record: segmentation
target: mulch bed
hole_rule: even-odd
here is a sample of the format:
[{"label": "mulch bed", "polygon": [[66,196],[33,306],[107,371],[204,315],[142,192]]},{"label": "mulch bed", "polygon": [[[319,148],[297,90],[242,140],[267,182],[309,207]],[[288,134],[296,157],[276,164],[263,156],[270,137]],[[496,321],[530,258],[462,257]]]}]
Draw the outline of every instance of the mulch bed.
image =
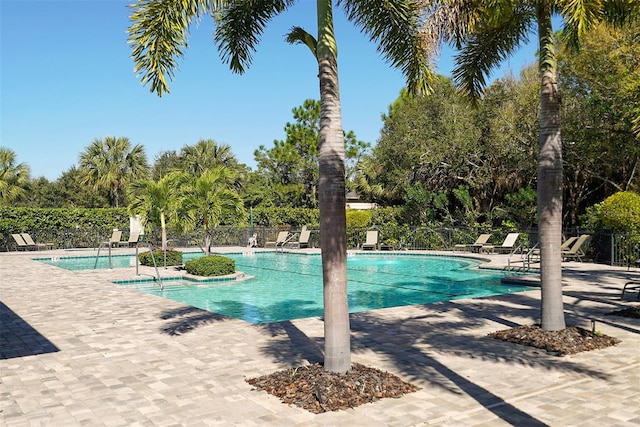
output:
[{"label": "mulch bed", "polygon": [[279,398],[285,403],[295,405],[314,413],[343,410],[356,407],[365,403],[373,402],[383,398],[399,398],[405,394],[417,391],[419,388],[404,381],[396,376],[386,372],[354,363],[349,372],[342,374],[326,372],[321,364],[317,363],[245,380],[259,390],[263,390]]},{"label": "mulch bed", "polygon": [[621,340],[600,333],[591,331],[575,326],[569,326],[562,330],[558,331],[546,331],[537,325],[525,325],[491,333],[487,336],[509,342],[530,346],[542,349],[560,356],[609,347],[618,344]]}]

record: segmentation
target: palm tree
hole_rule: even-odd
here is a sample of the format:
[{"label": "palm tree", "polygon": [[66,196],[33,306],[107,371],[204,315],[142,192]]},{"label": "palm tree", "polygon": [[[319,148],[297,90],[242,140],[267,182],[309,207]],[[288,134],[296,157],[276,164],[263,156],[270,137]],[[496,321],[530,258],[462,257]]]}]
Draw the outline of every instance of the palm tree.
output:
[{"label": "palm tree", "polygon": [[122,193],[126,191],[127,185],[134,180],[147,177],[149,169],[143,145],[136,145],[132,146],[128,138],[118,137],[107,137],[103,140],[95,139],[80,155],[79,165],[83,173],[83,183],[91,185],[96,192],[102,190],[106,191],[114,207],[118,207]]},{"label": "palm tree", "polygon": [[[344,373],[350,369],[350,331],[347,300],[345,182],[345,153],[338,80],[337,43],[334,32],[332,0],[317,0],[317,33],[315,37],[299,27],[293,27],[286,39],[290,43],[299,43],[307,46],[318,66],[321,110],[319,148],[319,186],[320,234],[322,253],[324,301],[325,370]],[[183,57],[190,25],[206,14],[216,17],[215,39],[224,62],[228,63],[233,72],[243,73],[250,64],[261,35],[269,21],[295,4],[296,0],[268,0],[257,2],[238,0],[138,0],[131,18],[133,22],[129,30],[136,72],[141,74],[141,81],[160,96],[168,91],[168,79],[173,78],[178,58]],[[422,2],[401,0],[337,0],[350,20],[378,44],[378,49],[393,66],[398,68],[405,74],[410,92],[426,92],[432,77],[426,44],[432,41],[420,32]]]},{"label": "palm tree", "polygon": [[131,183],[128,187],[128,195],[130,202],[128,207],[128,211],[131,216],[140,215],[145,228],[149,231],[151,225],[159,226],[161,230],[162,251],[166,251],[167,247],[167,222],[169,222],[175,217],[175,213],[177,209],[178,198],[176,190],[179,173],[175,172],[166,175],[157,181],[145,179],[137,180]]},{"label": "palm tree", "polygon": [[456,58],[453,75],[460,88],[472,98],[479,98],[490,71],[511,54],[523,43],[527,42],[530,34],[537,32],[539,47],[539,67],[541,83],[540,98],[541,109],[537,185],[538,223],[541,256],[541,327],[546,330],[561,330],[566,327],[562,299],[562,279],[560,250],[562,229],[562,148],[560,130],[560,96],[557,84],[555,46],[558,41],[552,29],[552,14],[557,14],[564,20],[563,41],[578,48],[581,36],[603,20],[619,25],[640,15],[640,2],[621,0],[580,1],[548,0],[517,1],[513,0],[478,0],[470,8],[467,0],[434,0],[425,26],[430,33],[447,41],[453,41],[460,51]]},{"label": "palm tree", "polygon": [[209,255],[212,242],[213,232],[221,223],[223,219],[233,221],[244,216],[243,200],[232,188],[235,172],[222,166],[206,170],[202,175],[195,177],[188,173],[182,173],[179,178],[180,186],[180,200],[177,212],[179,220],[178,224],[182,231],[187,232],[199,227],[204,231],[205,238],[204,245],[205,255]]},{"label": "palm tree", "polygon": [[203,139],[193,146],[187,145],[181,149],[180,156],[183,170],[198,176],[208,169],[218,166],[233,167],[237,164],[237,162],[229,144],[219,144],[211,139]]},{"label": "palm tree", "polygon": [[16,164],[16,153],[11,149],[4,147],[0,147],[0,203],[5,204],[10,203],[26,195],[25,187],[29,181],[30,171],[28,166],[23,163]]}]

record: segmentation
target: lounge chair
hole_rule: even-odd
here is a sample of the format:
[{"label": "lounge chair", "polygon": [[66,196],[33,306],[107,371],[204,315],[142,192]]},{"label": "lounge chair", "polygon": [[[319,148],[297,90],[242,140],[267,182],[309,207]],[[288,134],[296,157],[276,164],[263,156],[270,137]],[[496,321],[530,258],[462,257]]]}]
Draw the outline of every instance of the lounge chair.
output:
[{"label": "lounge chair", "polygon": [[455,251],[457,249],[462,251],[466,251],[479,252],[480,248],[487,244],[491,234],[481,234],[473,244],[456,244],[453,250]]},{"label": "lounge chair", "polygon": [[479,248],[479,252],[492,253],[496,252],[500,253],[511,252],[514,248],[515,243],[519,237],[519,233],[509,233],[502,244],[497,246],[491,245],[485,245]]},{"label": "lounge chair", "polygon": [[265,247],[270,247],[272,246],[277,248],[278,247],[282,247],[288,239],[290,234],[288,231],[282,231],[278,233],[278,235],[275,241],[269,241],[265,242]]},{"label": "lounge chair", "polygon": [[565,260],[577,259],[577,260],[582,262],[582,258],[586,255],[582,248],[591,240],[591,236],[585,234],[578,237],[578,238],[569,249],[561,252],[562,259]]},{"label": "lounge chair", "polygon": [[572,245],[578,238],[577,236],[567,238],[562,244],[560,248],[562,250],[560,251],[565,251],[569,250]]},{"label": "lounge chair", "polygon": [[21,250],[36,249],[35,245],[30,245],[26,243],[20,234],[12,234],[12,236],[17,246],[17,251]]},{"label": "lounge chair", "polygon": [[366,234],[366,239],[364,243],[362,245],[362,250],[375,250],[377,249],[379,233],[378,230],[369,230]]},{"label": "lounge chair", "polygon": [[291,246],[295,248],[308,248],[309,246],[309,242],[311,233],[312,232],[308,230],[305,230],[301,231],[297,242],[291,242]]},{"label": "lounge chair", "polygon": [[621,296],[621,300],[624,300],[624,296],[627,291],[636,291],[638,292],[637,296],[637,300],[640,300],[640,281],[633,281],[625,283],[625,284],[623,288]]},{"label": "lounge chair", "polygon": [[114,230],[112,234],[110,239],[102,242],[102,245],[113,247],[115,246],[115,247],[119,246],[121,238],[122,232],[121,230]]},{"label": "lounge chair", "polygon": [[127,241],[120,241],[118,238],[118,246],[125,246],[130,247],[132,243],[134,246],[138,243],[140,235],[140,233],[138,232],[130,232],[129,237]]},{"label": "lounge chair", "polygon": [[26,244],[33,247],[38,250],[43,249],[52,249],[54,245],[53,243],[38,243],[34,242],[34,241],[28,233],[21,233],[21,236]]}]

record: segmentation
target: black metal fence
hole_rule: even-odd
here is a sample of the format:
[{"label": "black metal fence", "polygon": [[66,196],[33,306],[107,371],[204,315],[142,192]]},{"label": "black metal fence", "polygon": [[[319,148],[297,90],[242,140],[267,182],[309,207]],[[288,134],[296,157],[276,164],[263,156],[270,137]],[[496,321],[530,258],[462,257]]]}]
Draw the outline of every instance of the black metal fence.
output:
[{"label": "black metal fence", "polygon": [[[457,244],[472,244],[481,233],[491,233],[490,243],[500,244],[511,230],[503,229],[484,230],[480,231],[464,228],[442,227],[437,228],[423,227],[412,227],[405,225],[386,225],[375,228],[379,231],[379,248],[393,250],[450,250]],[[640,264],[640,233],[630,233],[590,232],[582,230],[565,231],[565,237],[589,233],[592,237],[584,260],[612,265],[625,266]],[[57,230],[30,230],[29,233],[36,242],[51,243],[58,249],[85,248],[95,248],[111,237],[112,229],[59,229]],[[214,230],[212,237],[212,246],[247,246],[250,238],[255,234],[258,247],[264,247],[267,242],[274,242],[279,232],[285,230],[293,234],[292,240],[296,241],[301,229],[279,226],[281,227],[220,227]],[[204,231],[197,231],[187,234],[180,234],[168,229],[167,236],[169,247],[203,247],[205,240]],[[347,249],[359,249],[365,241],[367,229],[355,228],[347,228]],[[530,249],[538,240],[537,230],[521,230],[517,245]],[[18,249],[10,233],[0,235],[0,251],[14,251]],[[142,243],[160,247],[161,241],[161,234],[159,229],[155,229],[142,238]],[[308,246],[312,248],[320,248],[319,230],[311,228],[311,235]],[[121,240],[126,241],[129,236],[128,230],[123,230]]]}]

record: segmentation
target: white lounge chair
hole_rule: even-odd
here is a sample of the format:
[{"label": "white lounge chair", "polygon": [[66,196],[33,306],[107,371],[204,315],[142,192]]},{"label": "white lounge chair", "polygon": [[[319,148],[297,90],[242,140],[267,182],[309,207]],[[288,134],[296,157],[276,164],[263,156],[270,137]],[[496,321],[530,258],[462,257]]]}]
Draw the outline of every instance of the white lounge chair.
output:
[{"label": "white lounge chair", "polygon": [[378,243],[379,231],[377,230],[369,230],[366,234],[366,239],[365,241],[362,245],[362,249],[365,250],[376,250],[377,248]]},{"label": "white lounge chair", "polygon": [[286,231],[282,231],[278,233],[278,235],[275,241],[269,241],[265,242],[265,247],[277,247],[275,248],[281,247],[288,240],[290,232]]},{"label": "white lounge chair", "polygon": [[110,240],[104,241],[102,243],[103,246],[108,246],[115,247],[119,246],[122,234],[122,230],[113,230]]},{"label": "white lounge chair", "polygon": [[582,248],[586,244],[588,245],[589,239],[590,241],[591,236],[586,234],[578,237],[578,238],[569,249],[561,252],[562,258],[563,260],[576,259],[579,261],[582,261],[582,257],[584,257],[585,253]]},{"label": "white lounge chair", "polygon": [[16,244],[17,251],[21,250],[36,249],[34,245],[30,245],[26,243],[20,234],[11,234]]},{"label": "white lounge chair", "polygon": [[492,253],[496,252],[500,253],[511,252],[514,248],[514,246],[519,236],[519,233],[509,233],[502,244],[497,246],[491,245],[485,245],[480,248],[479,252]]},{"label": "white lounge chair", "polygon": [[34,242],[34,241],[28,233],[21,233],[21,236],[26,244],[35,248],[38,250],[43,249],[52,249],[54,245],[53,243],[38,243]]},{"label": "white lounge chair", "polygon": [[129,237],[127,241],[120,241],[118,238],[118,246],[125,246],[129,247],[133,244],[134,246],[138,243],[140,235],[140,234],[141,233],[133,231],[135,232],[130,232]]},{"label": "white lounge chair", "polygon": [[292,242],[290,243],[292,247],[297,248],[308,248],[310,239],[311,231],[307,230],[302,230],[304,231],[301,231],[297,242]]},{"label": "white lounge chair", "polygon": [[491,235],[492,234],[481,234],[473,244],[456,244],[453,250],[455,251],[456,249],[464,251],[468,251],[477,252],[485,245],[486,245]]}]

